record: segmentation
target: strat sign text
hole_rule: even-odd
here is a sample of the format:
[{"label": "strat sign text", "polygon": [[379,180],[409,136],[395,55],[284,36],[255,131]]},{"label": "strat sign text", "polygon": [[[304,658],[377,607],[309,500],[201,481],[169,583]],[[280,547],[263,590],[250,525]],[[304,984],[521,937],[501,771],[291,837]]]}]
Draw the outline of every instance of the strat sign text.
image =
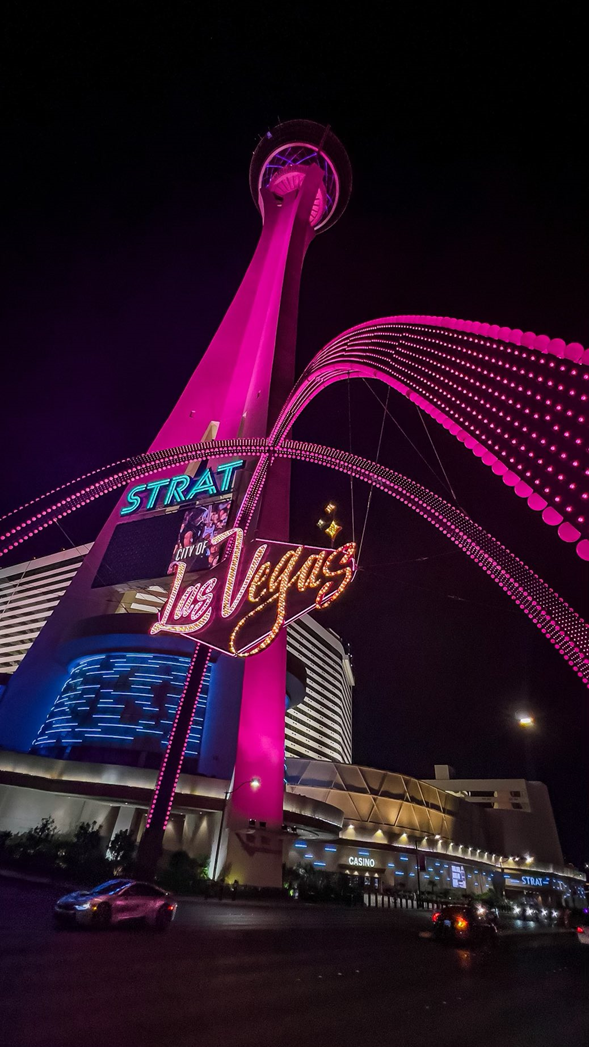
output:
[{"label": "strat sign text", "polygon": [[214,472],[209,466],[201,470],[193,477],[186,473],[137,485],[128,490],[126,503],[120,511],[122,517],[141,511],[189,503],[201,498],[229,493],[233,488],[237,471],[244,466],[244,460],[236,460],[219,464]]}]

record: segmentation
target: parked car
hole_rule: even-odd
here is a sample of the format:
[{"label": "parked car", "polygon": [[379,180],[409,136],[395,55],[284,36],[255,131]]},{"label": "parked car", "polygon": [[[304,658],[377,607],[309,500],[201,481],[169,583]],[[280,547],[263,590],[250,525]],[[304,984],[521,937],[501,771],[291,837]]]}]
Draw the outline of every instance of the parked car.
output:
[{"label": "parked car", "polygon": [[76,891],[62,897],[56,902],[53,915],[56,922],[61,925],[70,925],[91,926],[103,928],[129,920],[136,921],[140,920],[159,930],[165,930],[174,918],[177,906],[170,894],[155,885],[130,879],[113,879],[101,884],[89,891]]},{"label": "parked car", "polygon": [[576,928],[577,937],[580,944],[589,945],[589,909],[585,909],[581,912],[576,914],[576,922],[574,925]]},{"label": "parked car", "polygon": [[447,905],[432,915],[434,939],[459,944],[476,944],[485,942],[490,943],[495,941],[498,933],[495,920],[485,906],[464,904]]}]

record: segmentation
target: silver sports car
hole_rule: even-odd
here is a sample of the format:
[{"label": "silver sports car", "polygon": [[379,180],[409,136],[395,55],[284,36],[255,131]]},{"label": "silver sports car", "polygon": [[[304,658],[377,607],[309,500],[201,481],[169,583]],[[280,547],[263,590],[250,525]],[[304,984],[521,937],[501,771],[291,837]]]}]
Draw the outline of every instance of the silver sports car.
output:
[{"label": "silver sports car", "polygon": [[89,891],[77,891],[64,896],[57,901],[54,910],[54,918],[60,924],[90,925],[104,928],[128,920],[141,920],[159,930],[164,930],[168,927],[175,915],[177,906],[172,897],[162,889],[151,884],[129,879],[114,879],[103,883]]}]

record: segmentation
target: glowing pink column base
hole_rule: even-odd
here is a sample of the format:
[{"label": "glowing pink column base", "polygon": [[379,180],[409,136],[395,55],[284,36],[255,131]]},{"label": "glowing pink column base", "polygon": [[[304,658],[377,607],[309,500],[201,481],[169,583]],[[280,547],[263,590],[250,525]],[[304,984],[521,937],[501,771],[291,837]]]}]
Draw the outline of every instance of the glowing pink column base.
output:
[{"label": "glowing pink column base", "polygon": [[[236,792],[232,800],[233,815],[282,823],[283,809],[285,682],[286,676],[286,635],[284,630],[271,646],[260,654],[246,661],[240,723],[234,777],[235,788],[255,777],[261,780],[261,786],[255,790],[243,790]],[[276,700],[277,687],[282,697],[279,705]]]}]

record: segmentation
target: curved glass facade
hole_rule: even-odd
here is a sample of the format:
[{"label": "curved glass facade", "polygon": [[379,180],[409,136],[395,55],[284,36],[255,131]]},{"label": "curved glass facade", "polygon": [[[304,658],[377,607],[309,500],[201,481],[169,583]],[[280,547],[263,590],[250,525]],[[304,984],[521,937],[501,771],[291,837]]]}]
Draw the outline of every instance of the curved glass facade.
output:
[{"label": "curved glass facade", "polygon": [[[112,749],[130,749],[140,752],[161,752],[166,746],[182,692],[190,661],[186,656],[145,651],[141,652],[110,651],[81,657],[71,663],[69,676],[33,744],[32,751],[41,755],[76,756],[76,750],[81,750],[79,759],[96,747]],[[195,714],[185,755],[191,757],[199,756],[211,673],[209,664]]]}]

